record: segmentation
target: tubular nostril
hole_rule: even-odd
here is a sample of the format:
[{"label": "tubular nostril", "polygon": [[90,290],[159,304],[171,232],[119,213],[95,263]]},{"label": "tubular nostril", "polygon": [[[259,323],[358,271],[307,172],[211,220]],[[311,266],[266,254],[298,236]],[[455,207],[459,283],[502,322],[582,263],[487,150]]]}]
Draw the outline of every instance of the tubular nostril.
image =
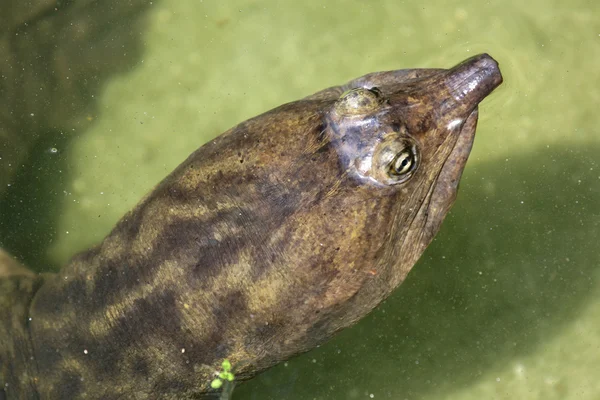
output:
[{"label": "tubular nostril", "polygon": [[471,113],[474,108],[498,86],[502,83],[502,76],[499,69],[498,64],[493,58],[486,54],[483,54],[472,57],[441,74],[437,78],[437,84],[439,85],[441,93],[438,105],[440,112],[450,120],[455,118],[464,119]]},{"label": "tubular nostril", "polygon": [[457,101],[466,102],[470,102],[475,105],[492,92],[502,81],[502,76],[499,69],[498,64],[493,58],[486,54],[482,54],[471,58],[461,63],[448,71],[445,78],[445,81],[449,91]]}]

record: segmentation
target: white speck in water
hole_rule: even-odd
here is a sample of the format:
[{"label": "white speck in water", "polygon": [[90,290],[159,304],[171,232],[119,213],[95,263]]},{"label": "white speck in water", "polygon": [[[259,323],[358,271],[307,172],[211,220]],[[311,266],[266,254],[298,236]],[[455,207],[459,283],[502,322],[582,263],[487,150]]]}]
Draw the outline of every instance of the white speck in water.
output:
[{"label": "white speck in water", "polygon": [[86,349],[84,349],[83,353],[87,355],[88,354],[88,350]]},{"label": "white speck in water", "polygon": [[316,363],[318,361],[316,359],[312,359],[312,363]]},{"label": "white speck in water", "polygon": [[185,348],[182,348],[181,351],[182,354],[185,353]]},{"label": "white speck in water", "polygon": [[374,394],[370,393],[372,394],[369,394],[370,399],[371,398],[374,398],[375,397]]},{"label": "white speck in water", "polygon": [[500,382],[501,378],[500,380],[500,377],[497,377],[496,380],[496,382]]},{"label": "white speck in water", "polygon": [[521,378],[524,376],[525,371],[525,367],[523,364],[519,363],[515,365],[514,370],[515,375]]},{"label": "white speck in water", "polygon": [[556,378],[549,376],[544,378],[544,383],[548,385],[554,385],[559,381]]}]

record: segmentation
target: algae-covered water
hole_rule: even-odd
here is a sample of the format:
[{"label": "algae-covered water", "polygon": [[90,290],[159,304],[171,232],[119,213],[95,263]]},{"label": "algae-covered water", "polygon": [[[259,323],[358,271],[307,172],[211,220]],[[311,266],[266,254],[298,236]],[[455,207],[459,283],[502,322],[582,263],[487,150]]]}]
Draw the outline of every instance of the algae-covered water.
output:
[{"label": "algae-covered water", "polygon": [[121,216],[193,150],[235,124],[271,108],[372,71],[421,67],[449,67],[472,55],[487,51],[499,61],[506,82],[482,103],[476,142],[462,182],[457,203],[436,239],[404,283],[382,306],[323,346],[280,365],[236,389],[234,399],[402,399],[413,400],[522,399],[599,399],[600,391],[600,163],[600,3],[592,0],[554,1],[368,1],[218,1],[180,0],[153,3],[138,33],[144,46],[135,64],[125,72],[111,76],[94,94],[94,108],[78,117],[90,122],[85,129],[54,132],[39,142],[3,201],[0,234],[4,246],[39,270],[53,269],[66,262],[71,255],[101,240]]}]

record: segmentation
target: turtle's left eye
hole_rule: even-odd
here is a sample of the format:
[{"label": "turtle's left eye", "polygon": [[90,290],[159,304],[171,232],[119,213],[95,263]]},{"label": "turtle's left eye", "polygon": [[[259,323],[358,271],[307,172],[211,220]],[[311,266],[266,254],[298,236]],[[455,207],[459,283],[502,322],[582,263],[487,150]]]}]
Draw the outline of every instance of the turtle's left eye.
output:
[{"label": "turtle's left eye", "polygon": [[409,174],[413,172],[417,162],[416,157],[415,150],[411,147],[406,147],[396,155],[390,164],[389,173],[392,178],[399,179],[405,178]]}]

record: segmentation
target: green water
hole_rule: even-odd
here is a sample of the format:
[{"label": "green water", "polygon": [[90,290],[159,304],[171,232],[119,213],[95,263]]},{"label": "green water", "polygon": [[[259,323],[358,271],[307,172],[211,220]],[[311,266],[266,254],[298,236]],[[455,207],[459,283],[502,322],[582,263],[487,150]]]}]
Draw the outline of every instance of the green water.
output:
[{"label": "green water", "polygon": [[600,4],[596,1],[449,1],[445,2],[399,1],[214,1],[182,0],[157,2],[150,9],[142,36],[144,50],[135,68],[114,77],[96,95],[96,109],[84,117],[93,121],[89,128],[42,146],[57,147],[57,154],[38,147],[41,173],[34,159],[28,175],[36,178],[29,196],[14,199],[16,241],[13,245],[21,257],[50,268],[64,263],[73,253],[99,241],[126,211],[198,146],[239,122],[278,105],[373,71],[420,67],[449,67],[472,55],[486,51],[499,61],[506,83],[481,105],[478,134],[457,202],[436,240],[394,295],[368,317],[318,349],[280,365],[236,389],[234,399],[405,399],[409,400],[526,399],[600,399],[600,252],[598,248],[600,229]]}]

